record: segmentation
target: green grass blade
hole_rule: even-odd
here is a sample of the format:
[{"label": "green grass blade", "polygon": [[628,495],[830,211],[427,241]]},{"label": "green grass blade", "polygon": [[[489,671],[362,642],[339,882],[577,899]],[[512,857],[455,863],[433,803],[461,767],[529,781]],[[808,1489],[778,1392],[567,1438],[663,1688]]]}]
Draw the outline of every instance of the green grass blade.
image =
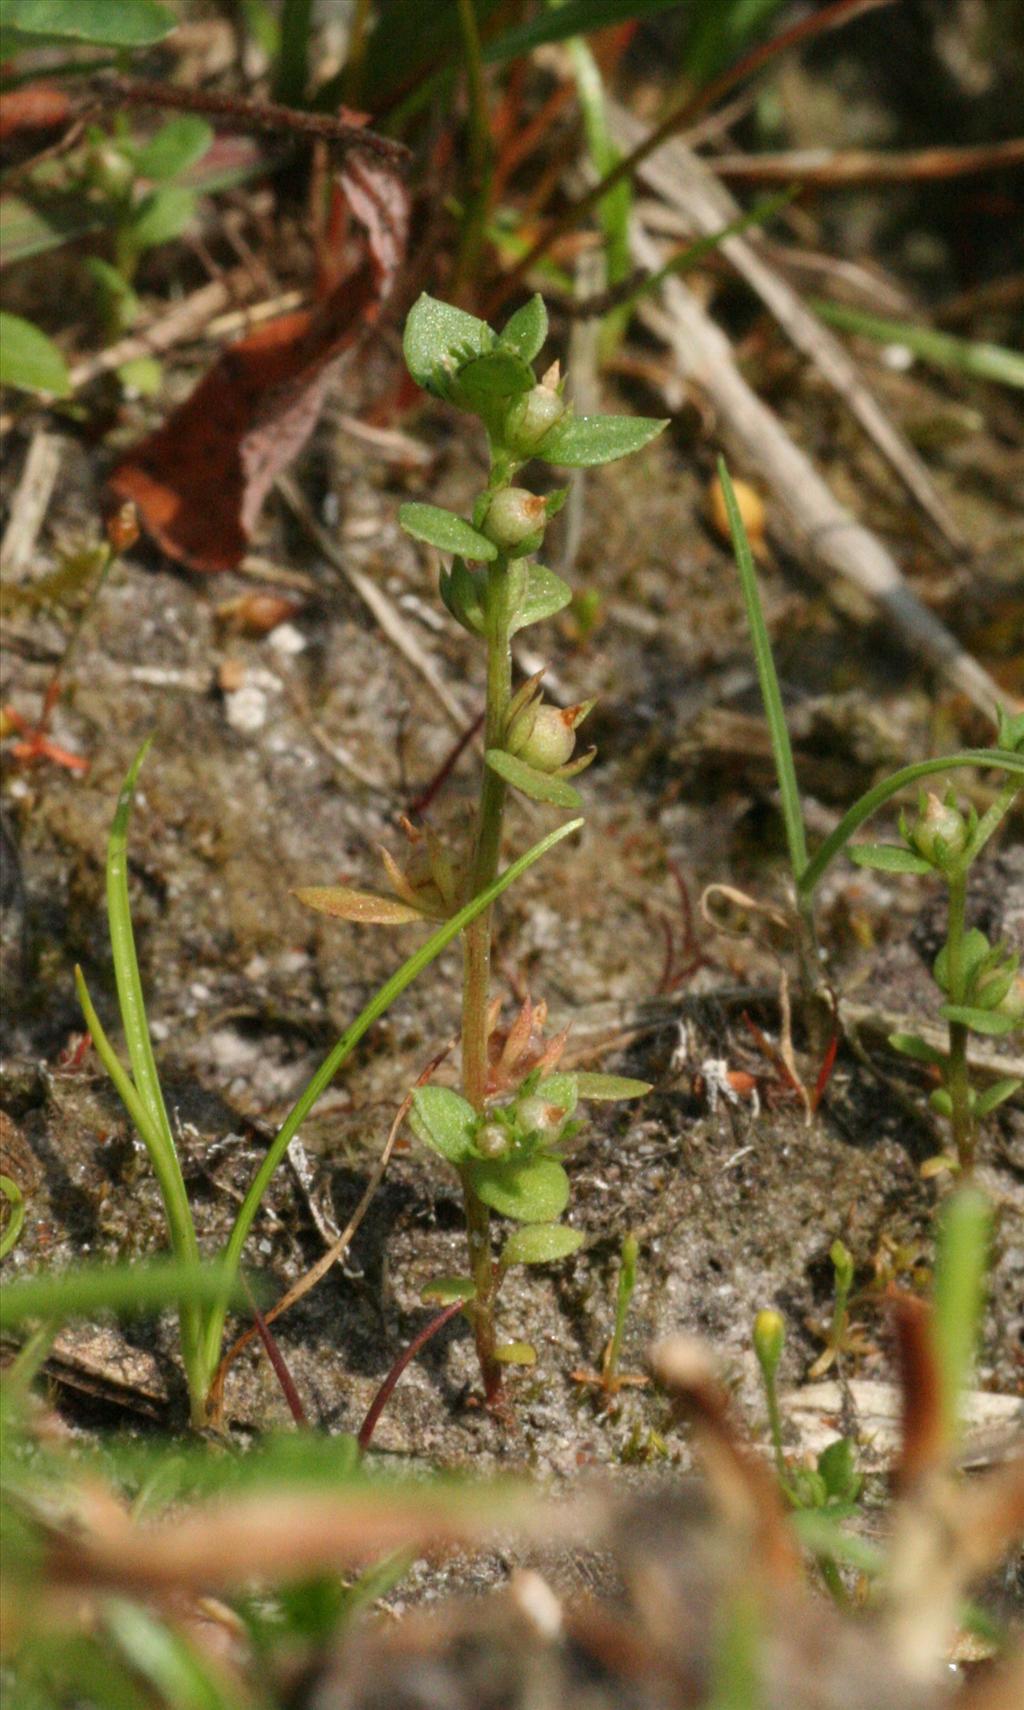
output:
[{"label": "green grass blade", "polygon": [[25,1206],[24,1197],[18,1184],[11,1177],[0,1173],[0,1193],[8,1201],[10,1208],[8,1223],[0,1242],[0,1259],[6,1256],[17,1243],[25,1220]]},{"label": "green grass blade", "polygon": [[121,1017],[135,1085],[154,1127],[162,1136],[164,1144],[173,1151],[173,1141],[150,1038],[132,925],[128,884],[127,833],[138,775],[151,743],[151,738],[143,745],[130,768],[120,792],[108,843],[106,870],[107,902],[111,942]]},{"label": "green grass blade", "polygon": [[200,1307],[223,1301],[226,1288],[241,1306],[246,1298],[236,1278],[233,1282],[223,1264],[201,1266],[170,1261],[155,1261],[147,1264],[93,1265],[21,1279],[6,1285],[0,1296],[0,1324],[6,1331],[31,1319],[59,1321],[107,1310],[129,1315],[151,1313],[174,1305]]},{"label": "green grass blade", "polygon": [[1024,778],[1024,755],[996,748],[959,751],[951,755],[915,762],[880,782],[853,804],[803,869],[798,878],[798,892],[803,899],[811,896],[833,860],[840,854],[863,823],[902,790],[925,777],[946,771],[969,767],[1001,769]]},{"label": "green grass blade", "polygon": [[[591,164],[598,180],[602,179],[617,165],[620,155],[610,135],[602,74],[589,45],[577,35],[568,44]],[[598,204],[596,212],[602,228],[605,252],[605,284],[613,287],[628,275],[632,264],[629,226],[633,203],[633,188],[629,178],[618,181]],[[602,331],[602,354],[607,357],[625,332],[631,315],[631,303],[619,306],[605,316]]]},{"label": "green grass blade", "polygon": [[[442,950],[539,859],[584,823],[579,817],[555,829],[505,869],[497,879],[441,927],[382,986],[336,1044],[300,1096],[271,1145],[246,1194],[224,1251],[229,1274],[233,1274],[269,1181],[296,1133],[363,1035]],[[224,1311],[213,1315],[208,1326],[206,1352],[211,1371],[218,1356],[224,1316]]]},{"label": "green grass blade", "polygon": [[968,1380],[976,1350],[982,1314],[992,1228],[992,1209],[985,1195],[973,1188],[962,1188],[948,1199],[940,1212],[934,1291],[934,1336],[940,1371],[945,1442],[952,1449],[957,1435],[960,1396]]},{"label": "green grass blade", "polygon": [[709,254],[717,250],[726,239],[739,234],[752,227],[765,224],[782,208],[789,204],[798,192],[796,188],[789,188],[763,198],[715,232],[700,238],[682,248],[651,274],[641,281],[624,302],[631,307],[642,298],[654,293],[668,277],[681,275],[696,266]]},{"label": "green grass blade", "polygon": [[916,323],[885,319],[850,306],[814,298],[810,305],[826,323],[840,330],[868,337],[878,342],[901,345],[929,364],[1016,388],[1024,388],[1024,353],[986,342],[966,340]]},{"label": "green grass blade", "polygon": [[725,460],[719,457],[718,473],[724,496],[733,544],[755,656],[755,660],[769,731],[779,788],[788,849],[794,883],[798,885],[807,864],[806,838],[792,752],[773,655],[762,608],[752,554]]}]

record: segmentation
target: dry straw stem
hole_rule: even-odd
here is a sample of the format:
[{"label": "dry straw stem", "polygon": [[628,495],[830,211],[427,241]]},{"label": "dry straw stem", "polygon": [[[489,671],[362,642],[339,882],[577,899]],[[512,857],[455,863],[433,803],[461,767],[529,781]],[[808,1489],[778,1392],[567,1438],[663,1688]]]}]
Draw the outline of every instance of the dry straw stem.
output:
[{"label": "dry straw stem", "polygon": [[[842,344],[804,305],[800,297],[745,236],[737,233],[723,239],[719,249],[749,287],[759,296],[790,342],[807,357],[846,405],[896,473],[947,545],[959,552],[966,543],[919,456],[876,401]],[[697,234],[710,237],[742,215],[742,209],[709,165],[681,141],[673,140],[644,163],[643,176],[654,191],[689,220]],[[627,147],[644,134],[643,127],[624,107],[611,103],[608,118],[618,143]],[[647,237],[641,243],[641,258],[647,266],[657,265]],[[666,293],[666,303],[673,308],[673,293]]]},{"label": "dry straw stem", "polygon": [[[740,467],[754,468],[772,496],[774,514],[783,520],[806,565],[827,581],[832,599],[844,587],[864,597],[886,614],[904,645],[927,662],[987,717],[1006,697],[986,671],[911,593],[895,560],[876,535],[841,505],[805,454],[797,447],[773,412],[756,395],[738,370],[729,341],[684,284],[670,278],[664,283],[664,308],[646,303],[639,313],[672,350],[681,374],[707,394],[715,409],[720,434],[733,450]],[[639,229],[635,236],[635,250],[645,265],[656,266],[661,258],[658,245]]]}]

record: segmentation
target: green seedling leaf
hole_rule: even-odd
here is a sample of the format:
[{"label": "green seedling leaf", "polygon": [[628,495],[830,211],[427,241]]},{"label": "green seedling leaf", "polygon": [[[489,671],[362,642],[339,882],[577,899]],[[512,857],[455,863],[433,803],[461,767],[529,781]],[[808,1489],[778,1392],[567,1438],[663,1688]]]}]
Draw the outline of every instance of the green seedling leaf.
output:
[{"label": "green seedling leaf", "polygon": [[932,871],[931,863],[908,849],[897,845],[878,844],[850,845],[848,852],[851,860],[859,866],[886,871],[920,874],[926,874]]},{"label": "green seedling leaf", "polygon": [[652,1084],[634,1078],[591,1072],[580,1072],[575,1075],[580,1098],[603,1101],[643,1097],[652,1090]]},{"label": "green seedling leaf", "polygon": [[18,1183],[5,1174],[0,1174],[0,1193],[8,1202],[10,1210],[7,1225],[0,1239],[0,1259],[4,1258],[17,1244],[25,1218],[25,1206],[24,1197]]},{"label": "green seedling leaf", "polygon": [[57,397],[68,397],[72,390],[69,372],[61,352],[49,337],[30,321],[6,312],[0,312],[0,384],[31,392],[49,393]]},{"label": "green seedling leaf", "polygon": [[455,556],[450,571],[442,569],[439,579],[439,591],[443,602],[452,616],[470,633],[482,635],[486,627],[486,618],[481,589],[474,576],[467,568],[462,558]]},{"label": "green seedling leaf", "polygon": [[545,437],[535,451],[535,456],[546,462],[565,467],[589,467],[607,463],[637,452],[661,433],[668,424],[666,420],[618,416],[578,416],[566,415]]},{"label": "green seedling leaf", "polygon": [[5,30],[15,29],[23,34],[87,42],[93,45],[127,48],[147,46],[163,39],[176,28],[177,21],[168,7],[153,0],[6,0],[0,10],[0,22]]},{"label": "green seedling leaf", "polygon": [[463,407],[488,417],[497,405],[503,410],[509,402],[532,388],[535,382],[532,370],[514,351],[497,348],[473,359],[459,368],[452,389],[453,399]]},{"label": "green seedling leaf", "polygon": [[512,315],[498,336],[499,345],[512,350],[526,363],[532,363],[542,348],[548,333],[548,317],[546,307],[540,295],[536,294]]},{"label": "green seedling leaf", "polygon": [[[961,954],[965,984],[991,953],[988,937],[980,929],[971,928],[964,935]],[[949,958],[948,945],[943,945],[935,958],[932,969],[933,977],[943,991],[949,991]]]},{"label": "green seedling leaf", "polygon": [[562,578],[541,564],[532,562],[524,566],[525,573],[523,590],[516,599],[514,615],[510,623],[510,634],[514,634],[523,628],[546,619],[566,607],[572,599],[572,590]]},{"label": "green seedling leaf", "polygon": [[843,1437],[832,1442],[818,1455],[817,1470],[822,1479],[829,1498],[839,1502],[854,1502],[859,1493],[862,1480],[856,1469],[853,1444],[849,1438]]},{"label": "green seedling leaf", "polygon": [[434,1279],[421,1290],[421,1299],[427,1302],[437,1302],[443,1305],[453,1304],[456,1300],[469,1301],[475,1297],[476,1285],[472,1277],[459,1275],[446,1275]]},{"label": "green seedling leaf", "polygon": [[472,1156],[472,1133],[477,1115],[469,1102],[450,1089],[428,1086],[415,1090],[409,1123],[418,1138],[453,1164],[459,1166]]},{"label": "green seedling leaf", "polygon": [[908,1033],[894,1033],[888,1037],[888,1042],[892,1049],[914,1060],[934,1065],[941,1066],[946,1062],[946,1054],[929,1044],[919,1036]]},{"label": "green seedling leaf", "polygon": [[478,1197],[492,1209],[516,1221],[529,1224],[553,1222],[558,1219],[568,1203],[570,1188],[568,1175],[560,1163],[544,1156],[525,1160],[473,1160],[468,1167],[469,1179]]},{"label": "green seedling leaf", "polygon": [[129,240],[134,249],[141,253],[179,237],[189,224],[195,212],[196,200],[194,192],[181,186],[170,185],[151,192],[142,199],[129,226]]},{"label": "green seedling leaf", "polygon": [[400,507],[399,520],[404,530],[410,535],[447,553],[457,554],[466,559],[478,561],[492,561],[498,556],[498,550],[494,543],[463,519],[441,508],[421,503],[409,503]]},{"label": "green seedling leaf", "polygon": [[208,124],[196,115],[183,114],[167,122],[138,153],[135,166],[140,175],[150,180],[163,182],[174,178],[199,161],[214,143],[214,132]]},{"label": "green seedling leaf", "polygon": [[578,808],[581,804],[581,798],[576,790],[562,778],[538,770],[501,749],[488,749],[485,755],[486,764],[507,782],[531,799],[569,809]]},{"label": "green seedling leaf", "polygon": [[945,1088],[937,1088],[929,1094],[929,1106],[938,1114],[946,1118],[951,1118],[953,1109],[951,1096]]},{"label": "green seedling leaf", "polygon": [[470,357],[484,354],[494,347],[494,334],[485,322],[461,310],[423,293],[413,307],[406,321],[403,342],[404,357],[410,373],[417,384],[438,396],[444,397],[460,366]]},{"label": "green seedling leaf", "polygon": [[497,1345],[494,1350],[494,1358],[500,1363],[529,1367],[536,1364],[536,1351],[532,1344],[524,1341],[511,1341]]},{"label": "green seedling leaf", "polygon": [[128,1316],[160,1311],[172,1305],[205,1306],[221,1301],[227,1291],[234,1304],[245,1305],[245,1292],[236,1278],[232,1284],[224,1265],[185,1265],[167,1260],[145,1264],[116,1265],[106,1264],[78,1267],[62,1272],[50,1272],[7,1284],[0,1295],[0,1323],[6,1330],[31,1319],[65,1320],[109,1309]]},{"label": "green seedling leaf", "polygon": [[977,1033],[993,1037],[1005,1037],[1020,1029],[1022,1024],[1019,1016],[1003,1015],[987,1010],[965,1005],[944,1005],[939,1012],[946,1021],[965,1025]]},{"label": "green seedling leaf", "polygon": [[997,1081],[976,1096],[974,1111],[977,1117],[982,1118],[988,1115],[1001,1104],[1013,1096],[1024,1084],[1020,1078],[1008,1078]]},{"label": "green seedling leaf", "polygon": [[504,1267],[520,1264],[540,1264],[553,1262],[568,1256],[579,1249],[585,1239],[582,1233],[563,1224],[534,1224],[515,1231],[506,1242],[500,1259]]}]

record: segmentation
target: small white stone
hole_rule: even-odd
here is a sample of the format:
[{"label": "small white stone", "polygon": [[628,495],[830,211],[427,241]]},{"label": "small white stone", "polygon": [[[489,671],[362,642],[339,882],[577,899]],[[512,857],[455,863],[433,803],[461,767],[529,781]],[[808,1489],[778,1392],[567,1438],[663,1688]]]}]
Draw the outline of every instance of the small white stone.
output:
[{"label": "small white stone", "polygon": [[279,653],[287,657],[293,657],[304,651],[307,645],[307,639],[295,624],[287,622],[278,625],[268,636],[268,644]]},{"label": "small white stone", "polygon": [[259,731],[266,722],[268,711],[267,696],[264,690],[255,684],[244,683],[241,687],[225,696],[225,712],[228,724],[241,735],[252,735]]}]

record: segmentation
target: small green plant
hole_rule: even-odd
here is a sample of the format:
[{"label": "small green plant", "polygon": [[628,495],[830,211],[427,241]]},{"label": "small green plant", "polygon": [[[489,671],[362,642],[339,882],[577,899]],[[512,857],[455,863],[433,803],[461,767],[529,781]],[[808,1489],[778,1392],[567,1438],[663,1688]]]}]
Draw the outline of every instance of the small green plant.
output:
[{"label": "small green plant", "polygon": [[[541,496],[516,483],[519,470],[530,460],[576,468],[607,463],[641,449],[665,427],[662,421],[614,416],[576,416],[555,363],[538,382],[532,366],[547,338],[547,314],[540,296],[528,301],[497,334],[484,321],[424,294],[409,315],[403,340],[411,378],[431,393],[482,422],[488,439],[491,472],[467,519],[426,503],[403,505],[399,517],[408,534],[452,557],[440,580],[441,598],[454,619],[480,643],[486,659],[485,761],[475,825],[467,845],[449,850],[433,832],[411,832],[414,853],[404,869],[386,855],[391,898],[337,887],[298,893],[311,906],[351,921],[395,925],[419,918],[448,918],[463,896],[487,890],[496,876],[509,789],[540,803],[574,811],[581,800],[570,780],[593,760],[594,750],[575,756],[576,734],[592,702],[561,708],[544,701],[540,673],[513,689],[510,642],[515,633],[562,610],[572,598],[568,584],[534,559],[549,520],[565,502],[565,489]],[[545,1006],[526,1003],[508,1029],[498,1029],[489,991],[493,914],[485,908],[464,933],[461,1092],[431,1085],[415,1092],[411,1121],[417,1136],[456,1170],[465,1202],[469,1271],[431,1283],[426,1297],[448,1304],[459,1300],[472,1326],[486,1398],[492,1404],[500,1395],[503,1365],[534,1363],[531,1344],[498,1339],[495,1304],[505,1273],[513,1265],[549,1263],[577,1250],[583,1234],[561,1221],[571,1193],[564,1159],[579,1137],[579,1101],[637,1097],[648,1090],[646,1083],[600,1074],[558,1072],[565,1034],[544,1041]],[[493,1247],[493,1215],[513,1225],[496,1257]]]},{"label": "small green plant", "polygon": [[[1019,973],[1019,957],[1004,943],[991,944],[980,930],[966,926],[968,873],[1024,789],[1024,715],[997,710],[995,743],[989,749],[970,749],[908,765],[872,787],[851,806],[813,856],[809,855],[795,768],[751,551],[727,468],[721,459],[719,469],[773,751],[793,884],[794,922],[806,1006],[811,1020],[827,1008],[815,935],[813,896],[832,861],[844,851],[861,866],[941,878],[948,891],[946,940],[935,961],[932,972],[944,1000],[939,1011],[949,1028],[949,1048],[945,1053],[913,1034],[895,1034],[889,1041],[896,1050],[929,1066],[941,1083],[931,1094],[932,1108],[949,1119],[954,1152],[930,1161],[925,1169],[971,1170],[975,1159],[978,1123],[1021,1088],[1020,1079],[1002,1078],[982,1088],[971,1085],[968,1067],[969,1032],[1007,1037],[1024,1029],[1024,988]],[[965,767],[995,770],[1009,775],[983,815],[958,807],[955,795],[922,794],[914,821],[900,815],[902,845],[851,843],[864,822],[902,791],[927,777]]]},{"label": "small green plant", "polygon": [[[127,830],[138,774],[149,746],[147,742],[133,763],[121,792],[109,840],[106,865],[108,916],[117,989],[130,1066],[126,1069],[104,1031],[80,969],[76,969],[76,983],[86,1025],[100,1057],[145,1146],[159,1184],[172,1254],[179,1265],[194,1268],[200,1259],[196,1230],[153,1053],[134,941],[128,890]],[[237,1275],[243,1248],[272,1176],[297,1131],[363,1035],[428,964],[512,882],[580,823],[577,819],[551,832],[452,914],[414,955],[381,987],[342,1036],[296,1102],[265,1155],[242,1202],[221,1257],[225,1279],[220,1296],[211,1303],[189,1298],[182,1301],[179,1314],[181,1352],[189,1391],[192,1422],[198,1427],[206,1424],[209,1390],[218,1364],[231,1284]]]},{"label": "small green plant", "polygon": [[601,1392],[600,1400],[604,1403],[611,1402],[623,1387],[643,1387],[650,1381],[645,1375],[621,1373],[619,1367],[627,1319],[636,1285],[639,1244],[635,1235],[629,1232],[622,1241],[613,1330],[604,1350],[599,1372],[581,1370],[572,1374],[575,1381],[590,1387],[597,1387]]}]

